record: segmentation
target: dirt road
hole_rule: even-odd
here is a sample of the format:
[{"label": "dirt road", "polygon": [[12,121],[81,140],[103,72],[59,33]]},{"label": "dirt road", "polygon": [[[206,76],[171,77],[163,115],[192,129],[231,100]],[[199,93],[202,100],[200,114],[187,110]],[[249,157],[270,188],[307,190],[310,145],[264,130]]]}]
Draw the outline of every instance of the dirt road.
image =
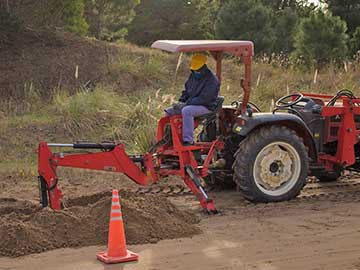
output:
[{"label": "dirt road", "polygon": [[[260,204],[256,205],[248,203],[239,197],[238,193],[226,191],[214,193],[218,207],[223,210],[223,214],[216,216],[202,216],[200,224],[203,233],[190,238],[185,238],[161,241],[156,244],[134,245],[128,248],[140,254],[140,262],[123,265],[106,266],[96,260],[94,255],[104,247],[96,246],[73,249],[59,249],[44,253],[12,259],[4,257],[0,258],[0,269],[32,270],[45,269],[58,270],[77,269],[81,270],[118,269],[237,269],[245,270],[252,269],[274,270],[279,269],[360,269],[360,194],[358,182],[354,180],[351,185],[330,183],[324,186],[310,183],[300,197],[289,202],[273,204]],[[185,195],[171,198],[173,202],[181,208],[189,208],[197,211],[198,207],[192,196]]]}]

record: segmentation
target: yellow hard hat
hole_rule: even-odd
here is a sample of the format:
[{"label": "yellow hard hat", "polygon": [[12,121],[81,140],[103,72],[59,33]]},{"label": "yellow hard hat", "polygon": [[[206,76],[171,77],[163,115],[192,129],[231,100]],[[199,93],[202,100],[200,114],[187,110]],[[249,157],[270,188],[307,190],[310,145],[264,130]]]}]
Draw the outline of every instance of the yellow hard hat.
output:
[{"label": "yellow hard hat", "polygon": [[191,70],[198,70],[206,64],[207,60],[207,59],[206,55],[202,54],[195,54],[192,56],[191,63],[191,67],[190,65]]}]

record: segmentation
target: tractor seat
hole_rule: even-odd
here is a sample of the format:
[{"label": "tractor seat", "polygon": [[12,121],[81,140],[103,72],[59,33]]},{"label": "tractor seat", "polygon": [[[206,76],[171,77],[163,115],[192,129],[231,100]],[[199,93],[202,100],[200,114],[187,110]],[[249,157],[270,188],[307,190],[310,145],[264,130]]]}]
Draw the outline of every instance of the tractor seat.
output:
[{"label": "tractor seat", "polygon": [[224,97],[222,96],[218,96],[216,99],[216,106],[215,110],[207,114],[202,115],[195,118],[195,120],[199,121],[203,121],[205,120],[209,121],[215,119],[217,114],[218,113],[219,113],[222,107],[222,105],[224,101]]}]

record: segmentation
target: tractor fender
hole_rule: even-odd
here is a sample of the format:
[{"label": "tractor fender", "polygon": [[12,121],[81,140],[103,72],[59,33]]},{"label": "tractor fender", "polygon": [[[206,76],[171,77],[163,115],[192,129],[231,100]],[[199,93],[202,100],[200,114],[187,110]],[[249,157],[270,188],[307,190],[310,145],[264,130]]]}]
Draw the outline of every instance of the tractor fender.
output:
[{"label": "tractor fender", "polygon": [[290,129],[295,131],[303,140],[306,147],[308,148],[309,156],[311,158],[315,161],[317,160],[317,151],[313,137],[311,132],[305,123],[301,118],[294,114],[288,113],[254,113],[251,117],[238,116],[245,120],[245,124],[240,126],[239,124],[235,123],[232,130],[236,134],[242,137],[246,137],[250,133],[258,128],[266,126],[275,125],[285,126]]}]

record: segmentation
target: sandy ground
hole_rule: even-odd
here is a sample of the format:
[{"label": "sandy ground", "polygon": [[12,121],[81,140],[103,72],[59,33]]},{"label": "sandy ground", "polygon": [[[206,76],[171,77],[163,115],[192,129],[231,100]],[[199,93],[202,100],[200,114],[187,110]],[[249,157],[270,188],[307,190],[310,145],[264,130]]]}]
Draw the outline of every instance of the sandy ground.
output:
[{"label": "sandy ground", "polygon": [[[71,269],[87,270],[112,269],[237,269],[245,270],[252,269],[274,270],[279,269],[360,269],[360,181],[351,180],[350,184],[342,183],[330,183],[325,185],[309,184],[299,198],[288,202],[272,204],[251,204],[245,201],[234,191],[225,191],[213,193],[219,209],[222,209],[222,214],[215,216],[200,215],[202,219],[200,223],[203,233],[194,237],[171,240],[163,240],[156,244],[134,245],[127,247],[132,251],[140,253],[140,260],[136,263],[121,264],[108,266],[98,262],[95,258],[95,253],[105,248],[100,246],[71,249],[59,249],[49,252],[12,259],[4,257],[0,258],[0,270]],[[192,196],[187,195],[170,198],[179,207],[199,211],[198,205]]]}]

